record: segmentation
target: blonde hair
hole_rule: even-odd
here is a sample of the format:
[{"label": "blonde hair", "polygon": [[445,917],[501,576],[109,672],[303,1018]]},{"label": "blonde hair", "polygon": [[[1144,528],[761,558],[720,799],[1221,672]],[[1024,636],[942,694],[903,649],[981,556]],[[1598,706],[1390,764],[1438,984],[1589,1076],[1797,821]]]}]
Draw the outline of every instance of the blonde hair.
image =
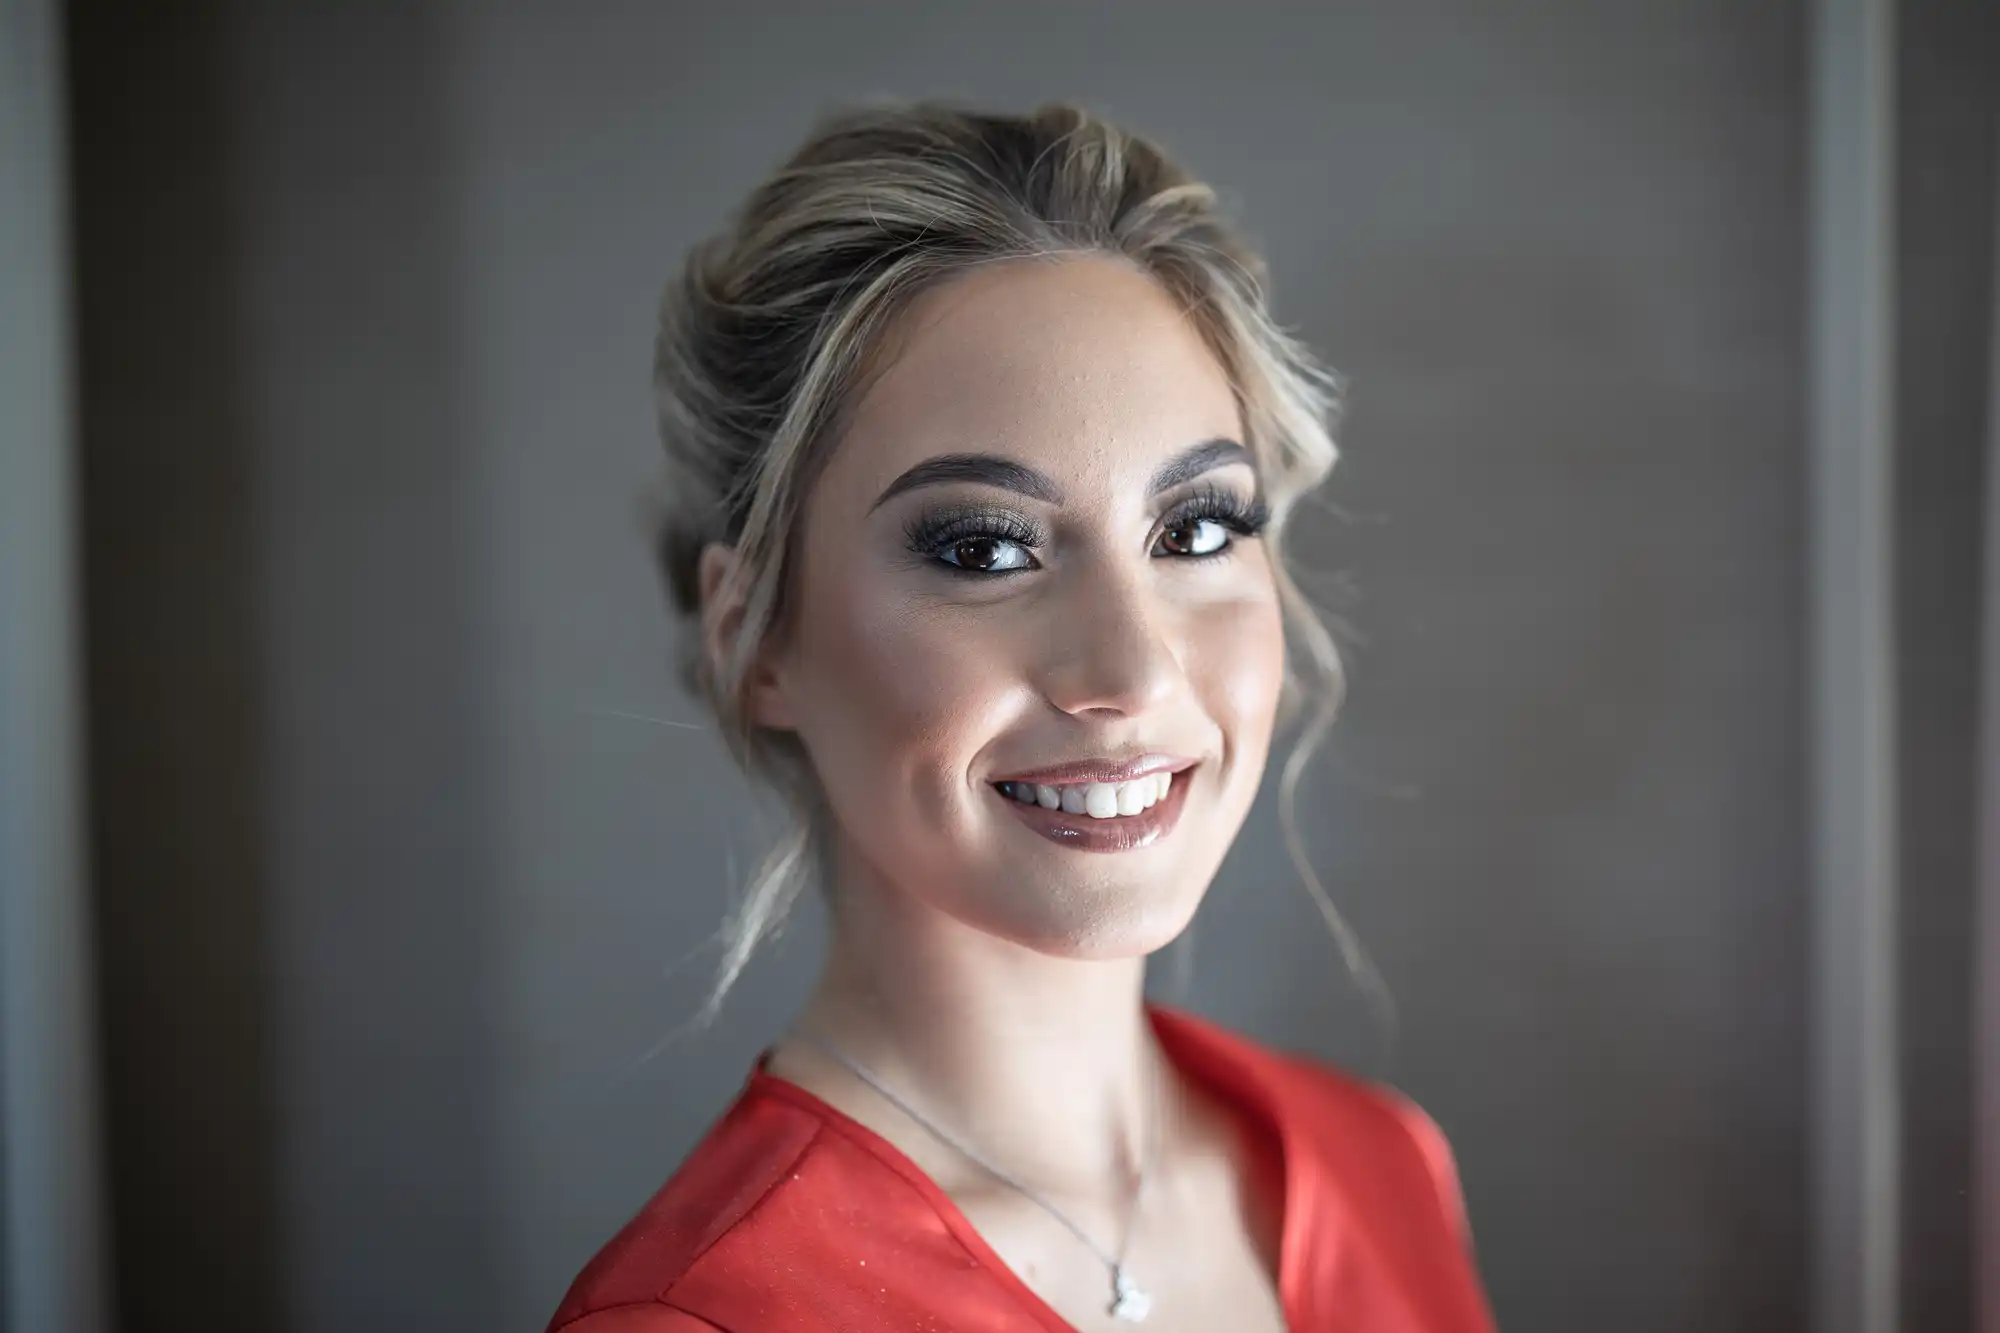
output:
[{"label": "blonde hair", "polygon": [[1281,776],[1280,812],[1288,849],[1352,969],[1369,971],[1357,943],[1302,853],[1294,815],[1297,778],[1337,709],[1344,679],[1334,642],[1281,559],[1286,522],[1298,500],[1326,479],[1338,455],[1331,432],[1340,380],[1274,322],[1265,297],[1265,263],[1222,218],[1214,190],[1191,177],[1150,143],[1070,105],[1049,105],[1022,116],[982,114],[933,102],[854,110],[831,117],[751,196],[728,230],[695,248],[662,300],[654,379],[667,476],[657,547],[665,578],[684,619],[701,617],[700,554],[710,542],[732,545],[737,556],[717,596],[740,603],[743,615],[720,661],[711,661],[702,633],[681,635],[685,683],[711,708],[737,761],[784,797],[793,822],[752,876],[724,931],[724,953],[705,1014],[712,1014],[762,940],[783,920],[811,875],[823,808],[808,762],[794,736],[753,726],[746,713],[742,683],[761,641],[784,615],[788,553],[806,497],[888,327],[915,295],[978,264],[1039,256],[1099,253],[1137,264],[1180,302],[1232,381],[1272,518],[1267,531],[1290,644],[1282,716],[1305,720]]}]

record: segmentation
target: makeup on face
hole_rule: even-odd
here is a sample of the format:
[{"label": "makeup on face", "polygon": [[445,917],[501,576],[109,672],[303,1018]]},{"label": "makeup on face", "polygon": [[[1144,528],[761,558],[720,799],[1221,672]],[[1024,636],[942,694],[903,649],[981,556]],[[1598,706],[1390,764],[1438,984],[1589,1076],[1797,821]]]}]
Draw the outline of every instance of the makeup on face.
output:
[{"label": "makeup on face", "polygon": [[[1171,834],[1181,818],[1198,759],[1149,753],[1135,760],[1084,759],[993,779],[990,785],[1012,814],[1035,833],[1059,845],[1083,852],[1124,852],[1152,846]],[[1228,468],[1250,473],[1250,454],[1234,440],[1217,438],[1193,445],[1157,467],[1146,488],[1147,499],[1163,508],[1149,537],[1151,558],[1192,562],[1227,557],[1236,540],[1258,537],[1268,522],[1268,510],[1254,486],[1220,484],[1210,474]],[[1012,576],[1029,577],[1042,570],[1051,536],[1040,516],[997,500],[946,500],[912,511],[903,528],[909,550],[950,577],[989,585]],[[1060,484],[1019,460],[995,454],[953,454],[930,459],[909,469],[888,486],[875,505],[921,490],[998,490],[1060,512],[1064,497]]]},{"label": "makeup on face", "polygon": [[1149,846],[1168,836],[1177,824],[1198,767],[1197,761],[1179,756],[1149,755],[1133,761],[1083,761],[1011,776],[992,783],[997,796],[1033,831],[1058,844],[1089,852],[1119,852]]},{"label": "makeup on face", "polygon": [[[971,576],[994,576],[1026,572],[1041,567],[1035,553],[1050,544],[1048,528],[1030,515],[1001,504],[946,504],[918,511],[904,527],[908,549],[956,573]],[[1235,537],[1257,537],[1268,523],[1268,509],[1259,497],[1218,485],[1206,485],[1181,499],[1159,519],[1151,555],[1182,559],[1205,559],[1226,555]]]},{"label": "makeup on face", "polygon": [[[1152,555],[1183,559],[1201,559],[1226,555],[1234,537],[1257,537],[1269,522],[1269,510],[1255,489],[1234,488],[1208,480],[1208,473],[1232,467],[1249,471],[1250,454],[1233,439],[1217,438],[1194,445],[1166,461],[1152,474],[1145,491],[1155,502],[1181,488],[1189,488],[1160,514]],[[1048,527],[1031,512],[994,500],[939,504],[915,510],[903,526],[908,549],[950,571],[972,577],[991,577],[1026,572],[1040,567],[1034,553],[1050,543]],[[897,477],[875,502],[876,509],[903,494],[936,486],[1005,491],[1059,511],[1064,499],[1060,484],[1031,466],[1000,454],[951,454],[923,461]]]},{"label": "makeup on face", "polygon": [[1046,952],[1143,953],[1158,947],[1191,916],[1259,786],[1283,670],[1281,610],[1262,535],[1270,517],[1230,380],[1176,302],[1149,278],[1115,262],[1078,260],[987,268],[927,294],[905,313],[906,333],[857,406],[807,506],[797,558],[796,611],[777,657],[779,683],[856,874],[850,893],[874,877],[896,881],[901,898]]}]

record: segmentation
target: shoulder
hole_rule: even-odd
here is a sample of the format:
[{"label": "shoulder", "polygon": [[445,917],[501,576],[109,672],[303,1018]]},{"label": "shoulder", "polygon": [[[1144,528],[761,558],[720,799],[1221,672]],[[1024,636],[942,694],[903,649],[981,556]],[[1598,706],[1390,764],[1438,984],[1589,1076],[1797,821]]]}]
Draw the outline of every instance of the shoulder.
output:
[{"label": "shoulder", "polygon": [[1420,1182],[1428,1200],[1434,1201],[1455,1233],[1467,1240],[1469,1230],[1454,1153],[1443,1130],[1425,1109],[1406,1094],[1389,1085],[1373,1082],[1302,1057],[1284,1055],[1281,1059],[1302,1096],[1325,1117],[1318,1122],[1329,1131],[1349,1136],[1348,1144],[1361,1146],[1384,1167],[1397,1168],[1393,1175],[1407,1190]]},{"label": "shoulder", "polygon": [[1178,1014],[1162,1014],[1182,1052],[1195,1055],[1211,1075],[1236,1080],[1245,1093],[1263,1099],[1280,1122],[1287,1140],[1305,1151],[1316,1166],[1339,1179],[1345,1191],[1377,1207],[1407,1216],[1412,1210],[1435,1211],[1464,1239],[1468,1229],[1454,1157],[1443,1130],[1417,1102],[1393,1087],[1362,1078],[1313,1059],[1267,1046],[1207,1022]]},{"label": "shoulder", "polygon": [[750,1222],[771,1194],[788,1181],[820,1135],[822,1123],[808,1111],[772,1098],[744,1094],[712,1128],[676,1172],[581,1270],[549,1326],[550,1333],[673,1333],[715,1327],[668,1303],[670,1293],[717,1243]]},{"label": "shoulder", "polygon": [[778,1326],[797,1333],[912,1328],[946,1308],[966,1317],[952,1322],[978,1324],[1007,1293],[972,1253],[965,1238],[940,1209],[937,1188],[886,1142],[785,1081],[758,1076],[667,1183],[582,1271],[550,1325],[550,1333],[750,1333]]},{"label": "shoulder", "polygon": [[1365,1325],[1490,1330],[1493,1325],[1479,1278],[1450,1148],[1434,1120],[1413,1101],[1391,1087],[1362,1079],[1319,1062],[1263,1046],[1196,1020],[1169,1018],[1161,1028],[1176,1057],[1274,1126],[1283,1147],[1287,1187],[1286,1248],[1303,1256],[1301,1286],[1340,1291],[1344,1306]]},{"label": "shoulder", "polygon": [[684,1311],[661,1302],[651,1301],[645,1303],[605,1307],[552,1326],[552,1333],[725,1333],[717,1326]]}]

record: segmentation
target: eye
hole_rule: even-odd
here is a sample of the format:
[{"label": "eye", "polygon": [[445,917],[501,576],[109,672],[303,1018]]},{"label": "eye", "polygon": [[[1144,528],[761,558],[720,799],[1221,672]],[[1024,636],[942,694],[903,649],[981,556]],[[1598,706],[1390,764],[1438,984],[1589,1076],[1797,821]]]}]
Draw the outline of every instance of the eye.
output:
[{"label": "eye", "polygon": [[953,567],[980,573],[999,573],[1031,568],[1034,562],[1023,545],[1011,539],[991,536],[973,536],[951,543],[937,553],[937,558]]},{"label": "eye", "polygon": [[1269,523],[1269,510],[1261,497],[1244,495],[1209,485],[1176,505],[1164,517],[1153,555],[1192,560],[1223,556],[1233,550],[1238,538],[1256,538]]},{"label": "eye", "polygon": [[1226,548],[1229,543],[1229,532],[1221,522],[1210,517],[1179,521],[1161,532],[1159,547],[1165,554],[1177,556],[1201,556],[1215,554]]},{"label": "eye", "polygon": [[1047,541],[1047,530],[1030,518],[1012,510],[981,505],[934,510],[914,516],[904,531],[908,549],[960,577],[997,577],[1039,568],[1033,552]]}]

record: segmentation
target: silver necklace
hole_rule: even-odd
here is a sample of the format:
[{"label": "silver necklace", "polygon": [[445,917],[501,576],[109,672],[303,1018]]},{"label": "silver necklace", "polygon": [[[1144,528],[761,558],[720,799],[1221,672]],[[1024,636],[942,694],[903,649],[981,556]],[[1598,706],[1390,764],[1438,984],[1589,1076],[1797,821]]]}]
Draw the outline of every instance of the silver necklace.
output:
[{"label": "silver necklace", "polygon": [[1116,1253],[1109,1253],[1044,1196],[999,1167],[962,1140],[952,1135],[889,1088],[879,1077],[823,1037],[806,1031],[794,1034],[836,1061],[926,1130],[987,1173],[1036,1204],[1078,1238],[1109,1269],[1113,1290],[1108,1312],[1117,1319],[1135,1323],[1143,1321],[1151,1309],[1151,1298],[1124,1269],[1124,1257],[1138,1213],[1146,1179],[1159,1146],[1158,1096],[1154,1098],[1153,1130],[1147,1154],[1135,1179],[1127,1210],[1126,1222]]}]

